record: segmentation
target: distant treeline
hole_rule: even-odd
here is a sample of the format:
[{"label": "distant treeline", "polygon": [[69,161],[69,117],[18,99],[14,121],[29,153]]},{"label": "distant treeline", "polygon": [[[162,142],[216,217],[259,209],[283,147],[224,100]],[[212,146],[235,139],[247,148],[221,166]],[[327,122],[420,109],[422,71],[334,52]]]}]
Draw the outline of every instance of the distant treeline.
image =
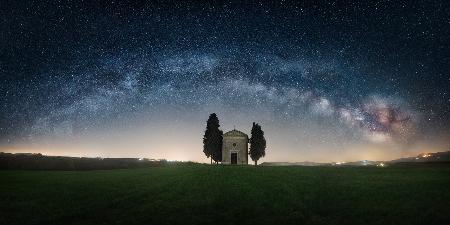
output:
[{"label": "distant treeline", "polygon": [[0,169],[29,170],[94,170],[117,169],[135,168],[156,167],[172,164],[179,164],[175,162],[168,162],[165,160],[158,160],[131,158],[98,158],[76,157],[50,156],[46,156],[41,154],[21,153],[14,154],[0,152]]}]

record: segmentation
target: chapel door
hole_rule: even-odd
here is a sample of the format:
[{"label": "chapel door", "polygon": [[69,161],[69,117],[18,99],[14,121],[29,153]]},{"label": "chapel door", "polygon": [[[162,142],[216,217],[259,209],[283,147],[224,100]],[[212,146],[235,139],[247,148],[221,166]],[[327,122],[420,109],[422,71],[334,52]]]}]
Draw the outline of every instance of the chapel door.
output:
[{"label": "chapel door", "polygon": [[231,164],[237,164],[237,153],[231,153]]}]

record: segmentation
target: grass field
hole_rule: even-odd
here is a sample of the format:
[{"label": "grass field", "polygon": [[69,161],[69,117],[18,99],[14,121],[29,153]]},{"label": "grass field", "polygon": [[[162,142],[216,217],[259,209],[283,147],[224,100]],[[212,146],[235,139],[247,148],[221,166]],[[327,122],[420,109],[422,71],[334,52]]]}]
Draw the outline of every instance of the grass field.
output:
[{"label": "grass field", "polygon": [[9,225],[18,224],[280,224],[450,224],[450,166],[403,166],[382,168],[372,167],[261,167],[215,166],[200,165],[196,166],[173,166],[143,169],[92,171],[0,171],[0,223]]}]

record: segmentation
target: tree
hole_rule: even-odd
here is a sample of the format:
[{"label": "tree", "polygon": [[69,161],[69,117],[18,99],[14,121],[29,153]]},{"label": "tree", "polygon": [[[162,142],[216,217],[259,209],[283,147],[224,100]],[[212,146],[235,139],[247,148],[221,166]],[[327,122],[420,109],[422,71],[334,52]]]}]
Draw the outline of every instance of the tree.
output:
[{"label": "tree", "polygon": [[216,164],[222,160],[222,139],[223,131],[219,129],[220,125],[219,124],[219,120],[216,114],[212,113],[207,121],[207,125],[203,139],[203,151],[208,158],[211,157],[211,164],[213,159],[216,163]]},{"label": "tree", "polygon": [[251,158],[255,163],[257,166],[257,162],[260,158],[265,156],[266,141],[264,137],[264,133],[262,130],[260,125],[253,122],[253,124],[251,132],[250,145],[250,149],[249,153]]}]

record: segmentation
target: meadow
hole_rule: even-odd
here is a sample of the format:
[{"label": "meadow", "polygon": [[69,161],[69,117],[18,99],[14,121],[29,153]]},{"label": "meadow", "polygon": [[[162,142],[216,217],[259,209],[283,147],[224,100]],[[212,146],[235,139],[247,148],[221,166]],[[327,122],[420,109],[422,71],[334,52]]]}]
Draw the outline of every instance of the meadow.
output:
[{"label": "meadow", "polygon": [[189,165],[191,166],[167,166],[139,169],[79,171],[0,171],[0,224],[198,224],[385,224],[450,224],[450,165],[429,165],[376,167],[274,167]]}]

